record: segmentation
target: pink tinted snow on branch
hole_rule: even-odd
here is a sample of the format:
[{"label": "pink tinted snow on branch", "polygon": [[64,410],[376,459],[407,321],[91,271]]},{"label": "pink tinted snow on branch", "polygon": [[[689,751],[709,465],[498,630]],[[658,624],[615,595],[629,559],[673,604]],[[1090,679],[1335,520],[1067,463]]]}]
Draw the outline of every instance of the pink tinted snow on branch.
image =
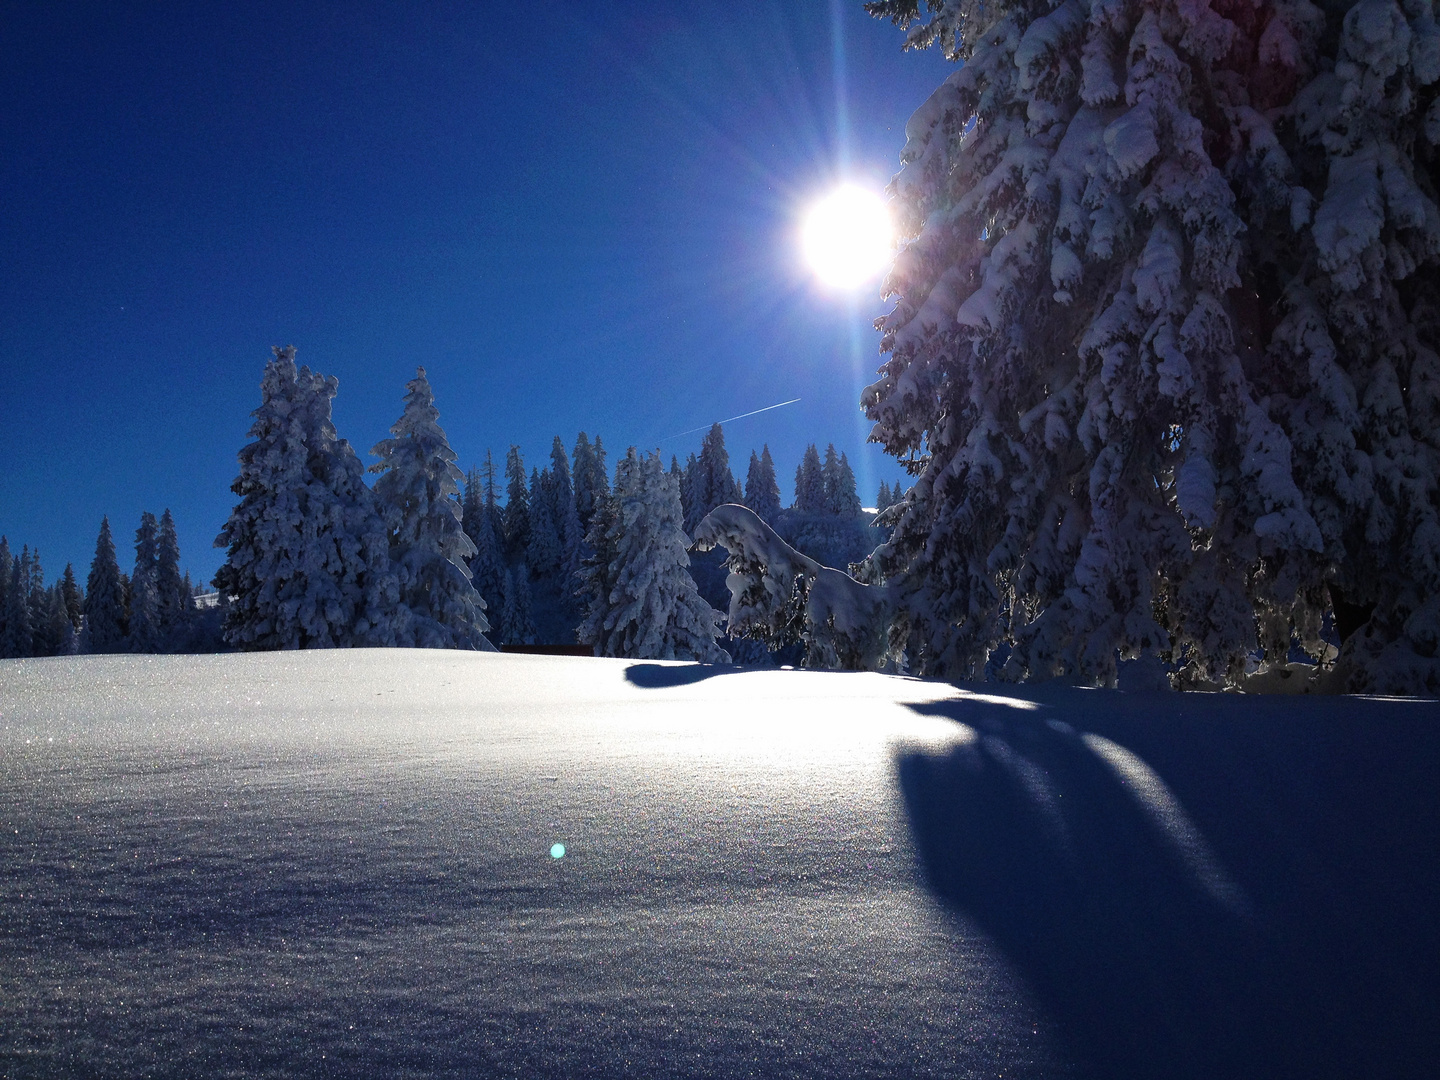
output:
[{"label": "pink tinted snow on branch", "polygon": [[731,634],[756,638],[775,648],[801,640],[806,646],[806,667],[858,670],[894,670],[899,660],[890,647],[890,627],[896,613],[890,590],[883,586],[867,585],[838,570],[823,565],[795,550],[751,510],[735,503],[718,506],[695,529],[695,546],[702,551],[721,546],[729,553],[727,586],[732,594],[727,623]]}]

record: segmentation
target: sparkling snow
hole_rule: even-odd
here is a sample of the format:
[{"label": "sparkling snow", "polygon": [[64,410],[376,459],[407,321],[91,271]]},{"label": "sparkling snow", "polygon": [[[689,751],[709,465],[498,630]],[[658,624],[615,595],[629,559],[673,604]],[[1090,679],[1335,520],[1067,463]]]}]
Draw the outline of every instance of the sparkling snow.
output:
[{"label": "sparkling snow", "polygon": [[[886,676],[415,650],[353,651],[199,657],[90,657],[0,662],[0,1075],[1065,1076],[1094,1060],[1096,1075],[1181,1075],[1310,1041],[1333,1061],[1407,1062],[1433,1048],[1436,992],[1436,704],[1415,702],[1115,693],[1075,689],[972,693],[944,684]],[[1306,986],[1341,994],[1319,1011]],[[1278,987],[1288,1011],[1265,1012]]]}]

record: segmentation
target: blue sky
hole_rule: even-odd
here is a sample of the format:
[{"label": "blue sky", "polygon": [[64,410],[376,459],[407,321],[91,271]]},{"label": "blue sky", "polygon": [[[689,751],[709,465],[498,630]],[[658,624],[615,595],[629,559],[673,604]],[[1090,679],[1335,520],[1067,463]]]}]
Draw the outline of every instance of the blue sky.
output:
[{"label": "blue sky", "polygon": [[84,577],[102,514],[109,514],[125,566],[141,510],[175,512],[185,567],[207,581],[224,555],[210,546],[234,501],[229,489],[271,345],[295,344],[299,361],[340,379],[336,425],[364,456],[399,414],[405,381],[424,364],[462,467],[519,443],[529,465],[544,465],[553,435],[600,434],[614,457],[630,444],[685,456],[701,439],[676,433],[799,396],[801,402],[727,426],[727,445],[741,481],[750,450],[770,443],[786,501],[804,444],[833,442],[852,457],[866,500],[902,470],[865,440],[857,393],[880,361],[871,320],[886,309],[874,287],[852,299],[818,288],[800,261],[795,233],[805,207],[843,176],[879,188],[897,168],[905,121],[949,70],[938,53],[901,53],[899,32],[850,3],[724,3],[324,5],[5,4],[0,21],[0,410],[0,534],[40,549],[50,579],[70,560]]}]

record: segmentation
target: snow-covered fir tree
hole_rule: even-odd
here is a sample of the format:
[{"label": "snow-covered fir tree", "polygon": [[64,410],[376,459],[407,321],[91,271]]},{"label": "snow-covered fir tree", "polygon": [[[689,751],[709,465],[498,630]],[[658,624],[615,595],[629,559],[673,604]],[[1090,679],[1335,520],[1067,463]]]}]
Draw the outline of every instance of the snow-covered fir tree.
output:
[{"label": "snow-covered fir tree", "polygon": [[826,503],[823,468],[817,448],[814,444],[809,444],[803,454],[801,463],[797,467],[795,478],[795,492],[792,507],[796,512],[803,514],[821,514],[826,512],[827,507]]},{"label": "snow-covered fir tree", "polygon": [[0,535],[0,657],[4,656],[4,645],[8,615],[8,602],[11,574],[13,570],[14,560],[7,537]]},{"label": "snow-covered fir tree", "polygon": [[744,491],[743,502],[763,520],[772,523],[777,520],[781,510],[781,498],[773,459],[766,443],[761,454],[757,456],[752,450]]},{"label": "snow-covered fir tree", "polygon": [[0,637],[0,656],[12,658],[25,658],[33,655],[34,626],[31,609],[30,598],[32,579],[31,556],[27,545],[22,545],[21,555],[13,559],[5,602],[3,637]]},{"label": "snow-covered fir tree", "polygon": [[152,654],[161,651],[162,636],[159,592],[157,588],[158,538],[158,523],[153,513],[144,510],[135,537],[135,562],[130,578],[130,610],[128,646],[130,652]]},{"label": "snow-covered fir tree", "polygon": [[530,496],[530,534],[525,553],[525,564],[535,577],[553,577],[559,574],[564,554],[562,544],[553,516],[553,501],[550,490],[551,478],[547,469],[543,474],[532,473]]},{"label": "snow-covered fir tree", "polygon": [[852,518],[859,516],[861,509],[854,473],[845,455],[837,453],[833,444],[829,443],[822,469],[822,482],[825,512],[839,517]]},{"label": "snow-covered fir tree", "polygon": [[506,482],[506,502],[503,512],[503,527],[507,557],[512,560],[523,559],[529,542],[530,524],[529,493],[522,454],[518,445],[512,445],[507,454],[505,470]]},{"label": "snow-covered fir tree", "polygon": [[1275,654],[1288,642],[1291,623],[1302,637],[1312,637],[1328,600],[1338,625],[1363,622],[1346,640],[1337,669],[1346,689],[1363,692],[1440,693],[1440,326],[1440,38],[1432,3],[1365,0],[1345,8],[1326,6],[1325,49],[1313,79],[1300,91],[1277,132],[1293,167],[1279,154],[1267,187],[1273,219],[1288,219],[1295,238],[1266,253],[1272,263],[1262,301],[1277,292],[1265,366],[1271,410],[1291,438],[1296,476],[1320,532],[1322,550],[1278,553],[1263,564],[1257,590],[1262,603],[1262,645]]},{"label": "snow-covered fir tree", "polygon": [[691,479],[689,506],[686,512],[687,532],[702,518],[717,506],[728,503],[739,503],[743,497],[731,471],[722,426],[716,422],[704,437]]},{"label": "snow-covered fir tree", "polygon": [[1181,665],[1180,680],[1235,680],[1257,644],[1257,605],[1269,605],[1308,648],[1319,651],[1318,621],[1305,613],[1326,539],[1300,486],[1265,350],[1266,324],[1293,242],[1283,234],[1309,211],[1278,139],[1293,90],[1312,76],[1324,15],[1305,0],[1236,5],[1157,0],[1067,0],[1057,6],[934,0],[923,23],[914,0],[882,0],[867,7],[908,27],[911,46],[938,42],[963,64],[907,124],[903,169],[891,185],[906,239],[885,287],[896,307],[878,323],[888,360],[862,400],[878,440],[916,475],[889,541],[876,550],[871,569],[896,589],[913,665],[922,672],[975,678],[1002,642],[1011,648],[1003,676],[1113,681],[1117,658],[1155,654]]},{"label": "snow-covered fir tree", "polygon": [[108,517],[103,517],[95,553],[88,575],[84,599],[84,626],[81,639],[81,650],[90,653],[111,653],[123,650],[127,629],[126,598]]},{"label": "snow-covered fir tree", "polygon": [[876,512],[882,512],[894,503],[896,500],[887,481],[883,480],[880,483],[876,498]]},{"label": "snow-covered fir tree", "polygon": [[388,534],[353,448],[336,434],[330,415],[338,381],[295,366],[293,347],[276,348],[261,380],[262,400],[249,433],[253,440],[238,453],[241,470],[231,489],[241,497],[215,544],[227,548],[227,558],[213,582],[226,599],[225,638],[230,644],[246,650],[399,644],[409,639],[408,612],[399,602],[396,578],[391,571]]},{"label": "snow-covered fir tree", "polygon": [[456,456],[438,422],[439,415],[424,368],[417,368],[416,377],[408,382],[403,413],[390,430],[392,437],[376,444],[371,453],[380,459],[370,470],[381,474],[374,488],[388,528],[391,563],[399,580],[400,600],[409,613],[407,635],[403,643],[425,648],[492,648],[483,634],[490,628],[484,613],[485,603],[473,586],[467,561],[477,550],[463,529],[459,486],[463,478],[455,462]]},{"label": "snow-covered fir tree", "polygon": [[689,573],[688,539],[683,531],[679,489],[656,453],[642,457],[632,447],[617,467],[613,496],[613,518],[603,539],[597,536],[594,547],[608,549],[609,561],[603,572],[589,574],[590,607],[577,635],[581,642],[595,646],[598,655],[650,659],[684,659],[705,662],[729,662],[729,656],[716,644],[721,615],[701,598]]},{"label": "snow-covered fir tree", "polygon": [[158,522],[156,537],[155,587],[157,600],[160,644],[163,651],[175,651],[185,647],[189,639],[194,605],[190,590],[185,584],[179,565],[180,558],[178,537],[171,512],[167,507]]},{"label": "snow-covered fir tree", "polygon": [[700,497],[699,463],[696,454],[690,453],[678,479],[682,510],[682,523],[688,534],[704,515],[699,513]]},{"label": "snow-covered fir tree", "polygon": [[[83,622],[83,595],[80,590],[74,572],[73,564],[67,563],[60,583],[60,591],[67,618],[76,634],[80,632]],[[0,566],[5,561],[0,557]]]},{"label": "snow-covered fir tree", "polygon": [[536,630],[532,617],[531,592],[525,567],[517,566],[504,570],[502,577],[503,599],[500,620],[500,638],[505,646],[535,644]]},{"label": "snow-covered fir tree", "polygon": [[575,584],[574,575],[579,571],[583,536],[583,528],[580,521],[572,475],[563,442],[557,434],[552,441],[550,479],[547,489],[552,518],[561,547],[561,560],[557,571],[560,595],[568,601],[573,595]]},{"label": "snow-covered fir tree", "polygon": [[598,435],[593,445],[589,441],[586,433],[582,431],[578,435],[573,454],[573,472],[574,496],[577,514],[583,534],[588,534],[593,515],[609,496],[609,483],[604,448]]},{"label": "snow-covered fir tree", "polygon": [[484,600],[493,630],[497,625],[496,613],[502,610],[504,599],[503,574],[505,570],[503,552],[503,532],[497,500],[493,459],[487,450],[486,465],[478,470],[471,470],[467,477],[463,511],[463,526],[476,550],[469,562],[474,587]]}]

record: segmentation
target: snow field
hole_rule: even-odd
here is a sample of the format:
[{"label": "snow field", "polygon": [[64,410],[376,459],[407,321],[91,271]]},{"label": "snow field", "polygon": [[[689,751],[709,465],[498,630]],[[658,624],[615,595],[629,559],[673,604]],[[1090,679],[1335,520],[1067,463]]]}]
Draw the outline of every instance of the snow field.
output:
[{"label": "snow field", "polygon": [[755,671],[640,662],[409,650],[355,650],[206,657],[110,657],[9,661],[0,666],[0,926],[0,1071],[7,1075],[129,1075],[876,1076],[1055,1075],[1067,1072],[1052,1034],[993,947],[930,898],[918,875],[895,777],[896,747],[943,748],[956,738],[956,724],[905,707],[955,697],[952,687],[867,674]]}]

